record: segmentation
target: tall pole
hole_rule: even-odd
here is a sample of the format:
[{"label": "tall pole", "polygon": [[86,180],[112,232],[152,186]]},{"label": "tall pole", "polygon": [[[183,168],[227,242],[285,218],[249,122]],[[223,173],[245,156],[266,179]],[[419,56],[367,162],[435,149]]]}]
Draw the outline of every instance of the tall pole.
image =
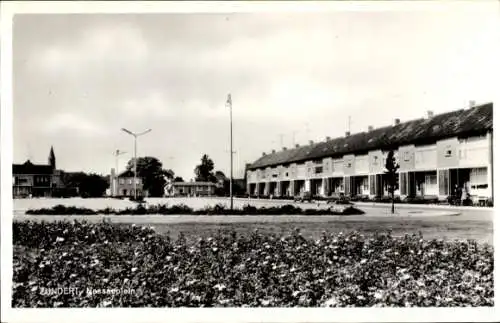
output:
[{"label": "tall pole", "polygon": [[232,119],[232,103],[231,94],[228,95],[227,104],[229,105],[230,113],[230,209],[233,210],[233,140]]},{"label": "tall pole", "polygon": [[116,171],[115,177],[113,180],[113,196],[118,195],[118,185],[117,180],[118,182],[118,176],[119,172],[118,167],[119,156],[126,153],[127,152],[121,151],[118,149],[117,149],[114,154],[115,156],[115,173]]},{"label": "tall pole", "polygon": [[133,185],[134,189],[134,199],[136,202],[137,198],[137,189],[136,185],[137,179],[137,135],[134,135],[134,181]]},{"label": "tall pole", "polygon": [[137,138],[140,136],[150,132],[152,130],[150,129],[140,133],[134,133],[129,130],[122,128],[122,131],[126,132],[134,137],[134,181],[133,185],[134,191],[134,200],[138,199],[137,198],[137,188],[136,184],[137,178]]}]

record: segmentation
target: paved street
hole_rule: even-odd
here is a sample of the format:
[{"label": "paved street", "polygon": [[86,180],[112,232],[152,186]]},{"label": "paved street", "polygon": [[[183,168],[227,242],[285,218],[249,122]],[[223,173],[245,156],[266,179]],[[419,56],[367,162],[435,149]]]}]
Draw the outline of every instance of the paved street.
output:
[{"label": "paved street", "polygon": [[[421,232],[427,238],[461,239],[474,239],[481,242],[493,243],[493,210],[485,208],[467,208],[434,206],[396,205],[396,215],[390,215],[390,205],[375,205],[367,203],[356,203],[357,207],[361,208],[367,214],[352,216],[293,216],[289,215],[271,216],[215,216],[163,215],[81,216],[76,215],[66,216],[40,215],[32,216],[22,214],[29,208],[51,207],[58,204],[73,205],[97,209],[108,207],[120,208],[133,207],[133,203],[127,200],[103,199],[36,199],[31,200],[14,200],[14,220],[56,221],[63,219],[72,219],[99,222],[105,218],[111,222],[131,224],[152,225],[161,232],[175,236],[181,232],[193,237],[209,235],[219,230],[231,229],[244,233],[256,228],[268,232],[289,232],[295,228],[301,228],[304,234],[308,236],[319,237],[323,231],[336,232],[357,230],[367,234],[377,231],[384,231],[390,230],[397,235],[412,234]],[[171,205],[183,203],[195,209],[203,208],[208,205],[223,204],[229,206],[229,200],[222,198],[166,198],[164,199],[148,199],[149,204],[167,203]],[[235,208],[249,203],[256,206],[275,206],[292,203],[292,201],[235,199]],[[325,208],[327,203],[294,203],[302,208]]]}]

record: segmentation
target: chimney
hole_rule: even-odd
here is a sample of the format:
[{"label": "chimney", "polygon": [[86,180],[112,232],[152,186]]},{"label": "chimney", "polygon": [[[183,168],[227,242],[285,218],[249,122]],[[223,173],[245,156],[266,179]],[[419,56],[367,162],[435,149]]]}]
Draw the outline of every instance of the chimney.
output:
[{"label": "chimney", "polygon": [[272,149],[272,152],[273,154],[276,153],[275,149]]},{"label": "chimney", "polygon": [[434,116],[433,111],[429,110],[427,112],[427,116],[429,119],[433,117]]},{"label": "chimney", "polygon": [[285,151],[287,150],[287,147],[284,147],[282,148],[284,152]]},{"label": "chimney", "polygon": [[469,108],[474,108],[476,105],[476,101],[474,100],[470,100],[469,103]]},{"label": "chimney", "polygon": [[368,132],[374,131],[373,130],[373,126],[369,125],[371,126],[368,126]]},{"label": "chimney", "polygon": [[349,137],[350,135],[350,131],[346,131],[345,134],[346,137]]},{"label": "chimney", "polygon": [[400,123],[400,119],[398,118],[397,117],[394,121],[394,125],[399,125]]},{"label": "chimney", "polygon": [[314,141],[313,143],[313,140],[309,140],[309,144],[312,145],[313,145]]},{"label": "chimney", "polygon": [[297,144],[296,143],[295,148],[299,148],[300,146],[301,145]]},{"label": "chimney", "polygon": [[266,156],[266,153],[264,152],[263,151],[262,156]]},{"label": "chimney", "polygon": [[326,139],[326,141],[330,141],[331,139],[331,137],[327,136]]}]

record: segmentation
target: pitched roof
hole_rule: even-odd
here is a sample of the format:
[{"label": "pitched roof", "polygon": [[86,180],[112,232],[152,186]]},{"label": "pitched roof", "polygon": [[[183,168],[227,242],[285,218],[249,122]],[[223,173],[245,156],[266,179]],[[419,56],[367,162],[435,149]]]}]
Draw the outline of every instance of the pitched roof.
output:
[{"label": "pitched roof", "polygon": [[200,186],[204,185],[213,186],[217,184],[210,182],[209,182],[174,182],[173,185],[178,186]]},{"label": "pitched roof", "polygon": [[423,144],[449,137],[482,134],[493,129],[493,104],[489,103],[464,110],[464,109],[437,115],[431,118],[425,119],[421,118],[396,125],[378,128],[371,131],[353,134],[347,137],[339,137],[328,141],[273,153],[263,156],[250,165],[247,169],[253,169],[328,157],[340,157],[346,154],[365,153],[371,150],[380,149],[396,148],[401,145],[412,144]]},{"label": "pitched roof", "polygon": [[118,177],[122,177],[127,178],[134,177],[134,172],[130,170],[127,170],[118,175]]},{"label": "pitched roof", "polygon": [[13,164],[12,167],[12,172],[14,175],[17,174],[44,175],[48,175],[53,174],[53,169],[50,165],[46,165],[34,164],[29,160],[28,159],[25,163],[21,164]]}]

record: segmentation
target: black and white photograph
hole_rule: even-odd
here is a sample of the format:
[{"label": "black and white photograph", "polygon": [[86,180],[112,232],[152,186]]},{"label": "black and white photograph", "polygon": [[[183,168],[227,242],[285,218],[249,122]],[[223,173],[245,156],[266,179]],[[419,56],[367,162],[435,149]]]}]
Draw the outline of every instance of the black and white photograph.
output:
[{"label": "black and white photograph", "polygon": [[[317,316],[286,315],[287,311],[322,311],[324,321],[352,321],[365,309],[364,320],[390,320],[376,311],[397,310],[396,321],[489,320],[496,312],[494,278],[494,111],[499,89],[493,75],[498,64],[499,7],[497,1],[402,2],[398,1],[250,2],[119,2],[67,1],[32,4],[24,1],[2,4],[2,104],[1,108],[2,306],[6,322],[50,320],[50,315],[15,316],[26,310],[177,309],[191,313],[202,308],[240,312],[232,321],[316,321]],[[418,310],[447,310],[434,317],[418,317]],[[177,313],[177,317],[204,322],[209,316]],[[109,320],[129,321],[128,314],[113,316],[107,311]]]}]

